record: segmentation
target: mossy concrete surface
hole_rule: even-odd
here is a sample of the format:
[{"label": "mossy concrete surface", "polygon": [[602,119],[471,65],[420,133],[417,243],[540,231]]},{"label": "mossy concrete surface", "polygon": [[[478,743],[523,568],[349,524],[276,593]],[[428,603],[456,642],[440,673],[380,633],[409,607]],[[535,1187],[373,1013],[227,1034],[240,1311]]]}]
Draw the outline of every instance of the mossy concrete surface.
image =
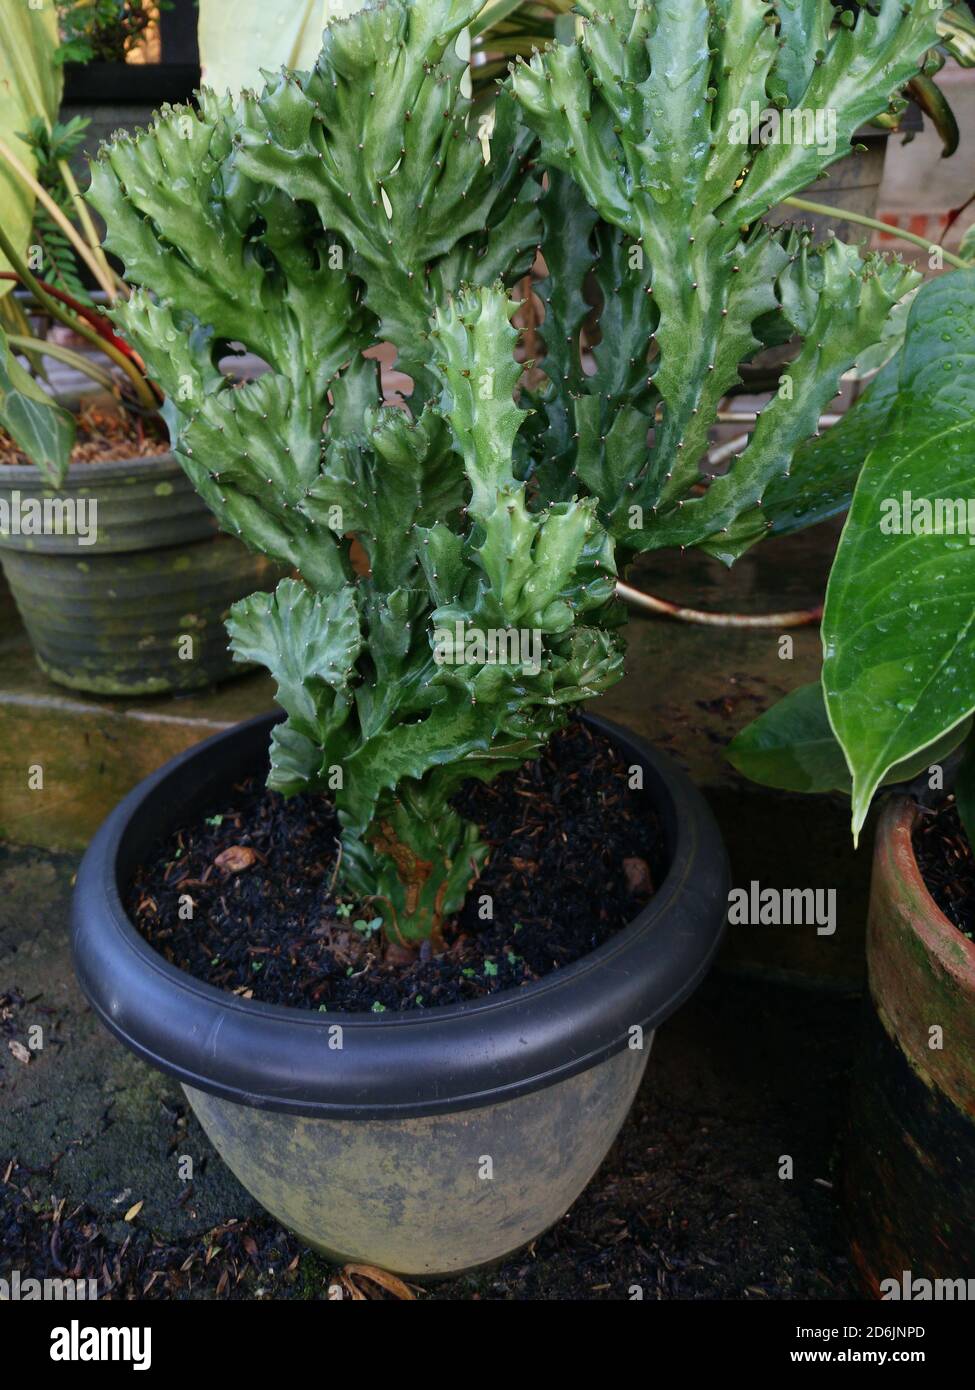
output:
[{"label": "mossy concrete surface", "polygon": [[[603,1166],[566,1216],[529,1248],[491,1270],[431,1286],[426,1296],[438,1298],[630,1298],[636,1284],[647,1298],[839,1298],[852,1294],[831,1171],[858,1011],[854,1002],[782,984],[715,976],[659,1033],[633,1110]],[[280,1230],[256,1205],[212,1150],[178,1086],[134,1058],[101,1027],[80,996],[71,970],[66,922],[76,856],[8,846],[0,855],[0,1199],[0,1278],[55,1275],[57,1254],[107,1272],[116,1296],[324,1298],[341,1287],[338,1270]],[[32,1027],[43,1028],[43,1049],[31,1052]],[[51,1209],[63,1212],[55,1232]]]},{"label": "mossy concrete surface", "polygon": [[[735,886],[836,890],[836,933],[818,936],[815,926],[731,926],[721,960],[726,967],[789,979],[813,981],[850,991],[861,989],[865,974],[865,938],[873,833],[872,818],[853,851],[848,802],[839,795],[818,797],[790,794],[756,786],[733,770],[724,753],[737,731],[788,692],[819,677],[822,657],[819,626],[755,628],[703,626],[649,616],[630,620],[627,677],[598,704],[601,712],[624,723],[673,755],[703,791],[720,824],[729,851]],[[796,536],[768,542],[749,553],[732,571],[695,553],[677,557],[672,552],[644,558],[629,577],[634,587],[704,611],[761,614],[805,609],[821,603],[840,526],[831,523]]]},{"label": "mossy concrete surface", "polygon": [[[29,1170],[54,1169],[58,1194],[91,1202],[122,1241],[132,1230],[123,1217],[138,1201],[144,1201],[143,1220],[166,1238],[203,1231],[217,1224],[227,1210],[246,1216],[254,1207],[233,1176],[214,1156],[178,1087],[139,1061],[108,1034],[82,999],[71,966],[66,918],[77,857],[29,849],[0,848],[0,1175],[12,1157]],[[178,1175],[181,1158],[192,1161],[192,1186]]]},{"label": "mossy concrete surface", "polygon": [[265,673],[249,674],[222,687],[180,696],[109,699],[68,691],[48,680],[40,671],[23,631],[11,621],[5,631],[0,627],[0,839],[57,850],[82,850],[113,807],[136,783],[178,752],[273,705],[273,683]]}]

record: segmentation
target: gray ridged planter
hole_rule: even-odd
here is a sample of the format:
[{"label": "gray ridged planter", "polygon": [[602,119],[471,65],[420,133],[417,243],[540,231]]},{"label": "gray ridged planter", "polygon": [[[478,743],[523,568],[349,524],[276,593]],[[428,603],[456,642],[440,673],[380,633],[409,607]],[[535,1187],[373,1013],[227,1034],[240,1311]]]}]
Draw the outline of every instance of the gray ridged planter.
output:
[{"label": "gray ridged planter", "polygon": [[54,681],[73,688],[109,695],[138,695],[195,689],[246,671],[231,660],[222,621],[232,602],[255,590],[270,587],[281,572],[264,557],[251,554],[238,540],[216,534],[216,524],[172,454],[74,466],[60,489],[47,489],[32,465],[0,467],[0,500],[19,515],[33,501],[97,502],[97,535],[93,544],[81,544],[75,534],[24,535],[0,529],[0,560],[41,669]]},{"label": "gray ridged planter", "polygon": [[[844,219],[843,213],[852,213],[876,218],[890,133],[867,127],[855,132],[854,143],[861,147],[836,162],[823,177],[798,195],[837,209],[838,215],[832,218],[798,211],[786,205],[780,205],[773,209],[767,220],[772,224],[797,221],[813,227],[816,241],[827,240],[831,233],[844,241],[855,242],[864,240],[869,234],[861,225]],[[902,130],[913,132],[921,128],[921,121],[915,109],[911,108],[902,125]]]}]

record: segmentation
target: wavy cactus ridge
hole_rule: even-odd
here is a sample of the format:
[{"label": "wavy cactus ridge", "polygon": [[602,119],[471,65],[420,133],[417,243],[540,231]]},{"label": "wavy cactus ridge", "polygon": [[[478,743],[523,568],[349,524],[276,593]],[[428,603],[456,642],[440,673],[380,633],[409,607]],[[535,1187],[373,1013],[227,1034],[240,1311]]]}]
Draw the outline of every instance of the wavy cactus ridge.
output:
[{"label": "wavy cactus ridge", "polygon": [[[843,102],[840,148],[867,108],[880,109],[913,70],[932,25],[919,7],[887,5],[846,30],[818,0],[698,0],[584,5],[580,43],[557,46],[516,71],[490,109],[472,107],[468,31],[478,0],[385,0],[329,26],[317,66],[232,101],[204,91],[198,109],[165,108],[145,133],[109,145],[94,168],[91,195],[135,290],[115,315],[164,391],[174,452],[224,528],[294,569],[295,576],[234,606],[228,625],[234,655],[271,671],[284,715],[271,737],[269,786],[285,795],[325,792],[334,799],[342,831],[341,888],[382,915],[387,940],[410,944],[438,936],[475,881],[488,849],[451,803],[462,782],[516,768],[538,751],[578,703],[607,689],[623,674],[616,559],[658,545],[702,545],[730,562],[769,527],[762,501],[784,479],[855,354],[874,340],[912,277],[895,263],[762,224],[753,204],[801,185],[831,161],[824,151],[719,142],[714,132],[737,108],[837,91]],[[702,473],[718,402],[764,347],[802,341],[741,457],[718,479]],[[518,361],[510,288],[543,243],[544,381]],[[385,341],[413,385],[409,398],[387,401],[374,348]],[[267,365],[254,379],[234,382],[218,367],[229,346],[241,346]],[[837,54],[849,61],[857,82],[845,80]],[[805,52],[815,34],[824,56]]]},{"label": "wavy cactus ridge", "polygon": [[[539,749],[577,701],[606,688],[622,674],[621,643],[611,627],[616,574],[611,542],[597,520],[595,500],[563,502],[533,513],[511,468],[515,437],[525,417],[512,395],[520,370],[512,357],[516,334],[509,322],[514,307],[501,286],[464,289],[436,313],[429,338],[432,373],[442,386],[440,400],[412,422],[397,409],[375,409],[359,439],[330,441],[323,454],[329,465],[303,504],[320,531],[327,523],[321,509],[339,508],[336,533],[349,526],[364,537],[371,573],[322,595],[291,579],[235,605],[228,628],[236,657],[264,664],[278,682],[277,698],[288,717],[273,733],[269,785],[280,791],[329,790],[343,826],[343,874],[347,887],[376,904],[396,941],[436,936],[445,915],[458,909],[486,853],[475,832],[450,806],[450,799],[467,777],[491,778]],[[484,657],[469,650],[493,635],[508,645]]]},{"label": "wavy cactus ridge", "polygon": [[537,195],[523,173],[531,137],[516,121],[514,103],[506,94],[474,130],[468,128],[472,112],[467,26],[480,9],[475,0],[432,0],[419,6],[393,0],[329,26],[315,70],[300,77],[285,73],[258,98],[260,118],[237,131],[237,167],[244,173],[314,207],[323,225],[338,231],[353,248],[351,269],[363,280],[366,301],[380,322],[379,336],[397,345],[403,370],[411,374],[426,365],[422,341],[427,325],[431,290],[436,302],[465,280],[483,283],[527,266],[538,238]]},{"label": "wavy cactus ridge", "polygon": [[[701,468],[721,397],[740,383],[740,366],[761,351],[760,326],[780,307],[796,257],[789,232],[768,228],[758,220],[783,198],[798,192],[849,151],[854,130],[888,106],[936,38],[937,17],[924,0],[888,0],[834,24],[834,7],[824,0],[661,0],[653,6],[621,0],[583,1],[581,31],[575,44],[557,44],[512,68],[513,89],[541,142],[541,160],[560,178],[571,177],[592,209],[627,238],[653,308],[633,317],[647,332],[629,358],[643,367],[653,439],[625,478],[603,458],[586,458],[578,470],[600,498],[602,514],[621,545],[633,551],[675,545],[701,545],[730,561],[763,532],[760,483],[787,471],[793,451],[816,428],[808,410],[778,411],[775,449],[770,426],[755,432],[747,450],[716,491]],[[860,273],[867,283],[878,277],[885,291],[840,294],[831,276],[822,277],[824,303],[858,316],[863,346],[877,338],[890,307],[889,296],[910,288],[908,275],[880,272],[869,258]],[[756,138],[754,112],[781,111],[790,103],[807,117],[830,116],[828,138],[765,141]],[[553,397],[576,389],[579,401],[561,407],[576,418],[577,435],[592,437],[592,407],[562,344],[563,328],[557,313],[553,321]],[[823,363],[823,389],[855,361],[856,342],[853,358]],[[804,353],[789,388],[817,366],[813,350]],[[546,254],[557,232],[544,200]],[[614,406],[601,411],[599,442],[606,440]],[[619,483],[631,493],[632,508],[619,508]],[[708,500],[695,495],[702,485],[715,495]],[[633,385],[622,406],[635,406]]]}]

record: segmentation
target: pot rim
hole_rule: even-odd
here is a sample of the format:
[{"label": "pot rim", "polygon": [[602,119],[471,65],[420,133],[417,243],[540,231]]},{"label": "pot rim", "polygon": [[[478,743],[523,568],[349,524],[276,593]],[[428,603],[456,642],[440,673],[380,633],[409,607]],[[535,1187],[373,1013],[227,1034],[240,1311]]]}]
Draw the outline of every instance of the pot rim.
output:
[{"label": "pot rim", "polygon": [[[700,982],[710,965],[724,930],[730,874],[721,835],[699,791],[672,761],[641,738],[598,716],[584,716],[641,766],[667,835],[671,863],[659,890],[636,918],[587,956],[519,989],[422,1012],[324,1013],[242,999],[175,968],[139,935],[122,905],[119,887],[154,840],[212,797],[217,787],[266,762],[267,737],[280,712],[236,725],[179,754],[138,785],[112,812],[98,831],[79,868],[70,918],[75,971],[88,1001],[109,1029],[135,1053],[189,1086],[246,1105],[320,1118],[401,1119],[474,1108],[521,1096],[584,1071],[625,1047],[636,1024],[647,1033],[669,1016]],[[329,1047],[338,1024],[342,1048]]]},{"label": "pot rim", "polygon": [[878,862],[884,856],[880,871],[903,878],[927,908],[924,915],[911,913],[908,918],[911,928],[942,968],[968,994],[975,992],[975,941],[969,940],[942,911],[929,890],[917,860],[913,845],[913,830],[924,809],[912,796],[891,796],[883,809],[877,830],[876,851]]},{"label": "pot rim", "polygon": [[0,488],[8,478],[13,484],[30,484],[37,490],[41,490],[55,494],[76,489],[92,478],[100,481],[131,473],[134,468],[149,472],[171,472],[185,477],[184,471],[171,451],[166,451],[158,454],[111,460],[100,460],[70,465],[64,481],[59,486],[51,486],[44,478],[35,464],[10,464],[0,466]]},{"label": "pot rim", "polygon": [[[135,467],[157,472],[169,470],[184,476],[184,472],[171,448],[155,454],[111,460],[100,460],[69,465],[63,482],[57,488],[48,484],[37,466],[33,463],[0,465],[0,491],[5,479],[11,479],[15,485],[31,484],[37,489],[54,494],[77,489],[82,485],[82,479],[93,477],[102,481],[131,471]],[[111,392],[93,385],[90,389],[81,387],[72,390],[52,392],[53,399],[69,411],[78,412],[85,403],[101,402],[121,413],[122,408]]]}]

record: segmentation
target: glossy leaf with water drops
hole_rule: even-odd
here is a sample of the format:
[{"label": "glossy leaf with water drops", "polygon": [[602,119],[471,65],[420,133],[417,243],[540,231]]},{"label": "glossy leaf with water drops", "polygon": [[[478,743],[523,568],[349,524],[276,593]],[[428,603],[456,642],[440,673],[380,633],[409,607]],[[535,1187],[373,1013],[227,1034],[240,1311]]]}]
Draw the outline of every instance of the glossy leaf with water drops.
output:
[{"label": "glossy leaf with water drops", "polygon": [[824,649],[823,683],[830,720],[853,774],[853,830],[857,836],[877,788],[894,765],[961,725],[975,707],[975,531],[975,470],[975,270],[949,273],[923,287],[912,306],[900,372],[898,401],[885,430],[864,463],[829,581],[822,630]]},{"label": "glossy leaf with water drops", "polygon": [[56,487],[63,483],[75,437],[75,423],[71,414],[57,403],[38,383],[20,362],[10,347],[4,332],[0,328],[0,426],[38,468],[48,486]]},{"label": "glossy leaf with water drops", "polygon": [[[811,793],[837,791],[850,794],[852,782],[844,753],[830,725],[820,681],[798,687],[738,733],[726,752],[729,760],[736,769],[751,780],[777,789]],[[948,757],[968,734],[971,721],[966,722],[889,770],[884,779],[885,785],[909,782],[928,768]]]}]

